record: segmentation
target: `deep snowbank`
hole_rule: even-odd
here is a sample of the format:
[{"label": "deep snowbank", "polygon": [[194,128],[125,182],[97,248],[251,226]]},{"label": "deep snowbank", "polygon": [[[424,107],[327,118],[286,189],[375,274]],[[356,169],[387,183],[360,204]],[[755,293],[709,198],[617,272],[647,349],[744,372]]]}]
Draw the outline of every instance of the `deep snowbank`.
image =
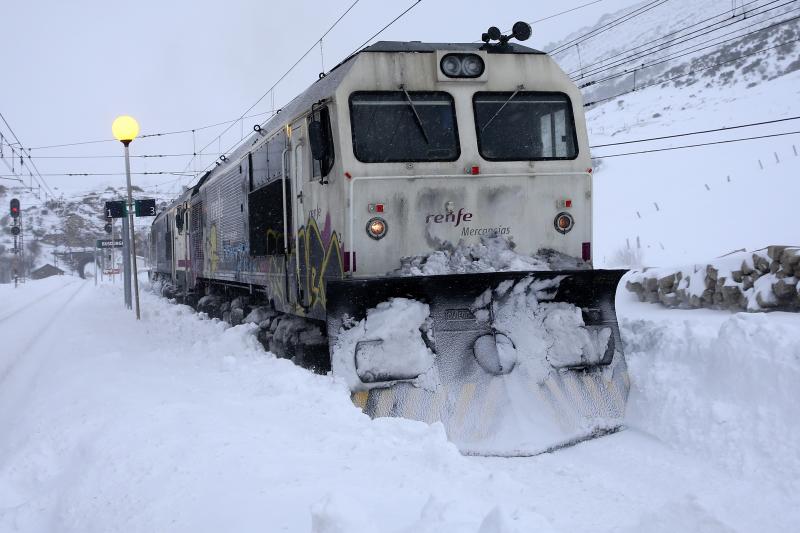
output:
[{"label": "deep snowbank", "polygon": [[[674,313],[680,316],[660,320],[627,318],[620,321],[632,385],[627,414],[628,426],[648,432],[675,449],[695,454],[736,474],[763,480],[778,480],[800,490],[800,405],[797,401],[797,384],[800,380],[800,317],[793,314],[776,313],[768,315],[741,313],[730,316],[726,312],[663,310],[659,315]],[[708,320],[710,313],[724,316]]]}]

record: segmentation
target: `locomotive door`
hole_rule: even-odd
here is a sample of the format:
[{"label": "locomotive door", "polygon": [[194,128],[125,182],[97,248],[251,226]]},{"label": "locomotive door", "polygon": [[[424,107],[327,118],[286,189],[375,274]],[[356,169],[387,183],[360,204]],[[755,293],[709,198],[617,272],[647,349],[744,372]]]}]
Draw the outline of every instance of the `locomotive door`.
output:
[{"label": "locomotive door", "polygon": [[302,120],[291,124],[290,146],[291,170],[294,196],[293,201],[293,207],[295,234],[295,270],[297,282],[297,301],[305,309],[309,304],[308,271],[306,241],[306,227],[304,203],[304,178],[307,167],[305,159],[305,121]]}]

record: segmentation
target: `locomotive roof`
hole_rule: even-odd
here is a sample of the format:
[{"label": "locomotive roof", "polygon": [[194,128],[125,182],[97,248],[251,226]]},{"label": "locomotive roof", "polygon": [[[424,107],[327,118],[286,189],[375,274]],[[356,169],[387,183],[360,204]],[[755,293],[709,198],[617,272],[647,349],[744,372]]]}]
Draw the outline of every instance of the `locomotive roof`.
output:
[{"label": "locomotive roof", "polygon": [[518,43],[508,43],[502,47],[495,44],[487,45],[483,43],[425,43],[418,41],[404,42],[406,41],[380,41],[365,48],[360,52],[404,52],[433,53],[437,51],[477,51],[484,50],[490,53],[517,54],[546,54],[544,52],[524,46]]}]

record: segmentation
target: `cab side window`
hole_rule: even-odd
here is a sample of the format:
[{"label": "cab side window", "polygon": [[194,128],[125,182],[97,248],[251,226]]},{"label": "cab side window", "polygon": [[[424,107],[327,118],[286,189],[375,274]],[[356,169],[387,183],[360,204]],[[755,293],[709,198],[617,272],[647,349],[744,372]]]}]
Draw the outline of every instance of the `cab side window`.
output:
[{"label": "cab side window", "polygon": [[312,162],[311,167],[310,180],[321,180],[329,174],[333,167],[335,157],[330,112],[328,106],[320,106],[314,108],[308,119],[308,124],[309,134],[311,138],[311,154]]}]

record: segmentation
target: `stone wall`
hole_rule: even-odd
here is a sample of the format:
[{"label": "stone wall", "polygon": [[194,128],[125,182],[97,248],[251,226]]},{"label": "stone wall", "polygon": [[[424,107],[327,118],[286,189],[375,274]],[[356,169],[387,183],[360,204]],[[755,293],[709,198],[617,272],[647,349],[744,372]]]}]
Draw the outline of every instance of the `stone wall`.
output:
[{"label": "stone wall", "polygon": [[635,293],[642,302],[660,303],[670,308],[704,308],[727,309],[733,311],[758,311],[779,310],[800,311],[800,247],[780,246],[771,246],[754,252],[736,252],[709,262],[680,268],[654,268],[631,272],[625,287]]}]

